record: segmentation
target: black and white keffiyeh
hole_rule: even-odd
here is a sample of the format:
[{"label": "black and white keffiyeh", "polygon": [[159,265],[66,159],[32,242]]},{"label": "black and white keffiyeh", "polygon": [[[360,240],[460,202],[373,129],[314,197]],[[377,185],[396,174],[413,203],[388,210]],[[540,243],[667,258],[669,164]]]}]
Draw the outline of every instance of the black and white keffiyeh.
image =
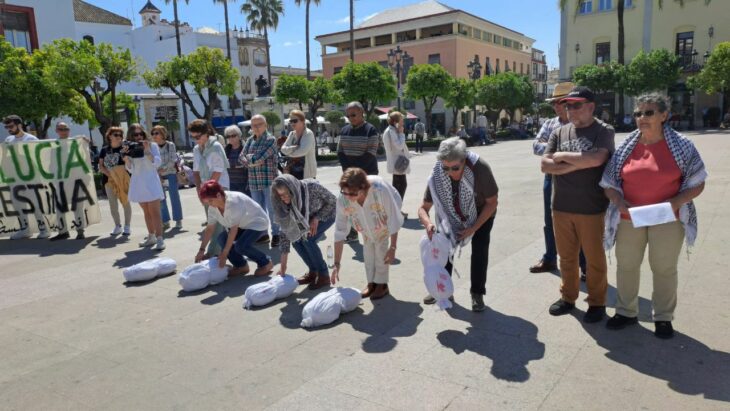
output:
[{"label": "black and white keffiyeh", "polygon": [[[663,131],[664,137],[677,165],[681,172],[681,179],[680,192],[698,186],[706,180],[707,174],[704,164],[697,150],[691,140],[680,134],[666,124]],[[600,185],[604,188],[612,188],[623,195],[621,172],[624,164],[635,148],[641,135],[640,131],[636,130],[630,134],[616,150],[604,171]],[[685,240],[688,247],[693,246],[697,233],[698,223],[696,209],[692,201],[682,205],[679,211],[679,218],[685,230]],[[611,203],[607,211],[605,219],[604,248],[608,251],[615,243],[616,234],[620,220],[620,213],[617,206]]]}]

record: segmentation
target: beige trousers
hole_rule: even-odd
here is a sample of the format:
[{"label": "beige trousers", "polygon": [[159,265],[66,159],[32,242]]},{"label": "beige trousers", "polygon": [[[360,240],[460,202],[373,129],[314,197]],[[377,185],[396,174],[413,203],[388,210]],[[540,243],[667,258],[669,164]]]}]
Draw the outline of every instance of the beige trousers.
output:
[{"label": "beige trousers", "polygon": [[388,283],[389,275],[389,265],[384,263],[384,260],[389,247],[389,241],[376,242],[364,241],[363,244],[363,257],[366,271],[367,283],[385,284]]},{"label": "beige trousers", "polygon": [[[105,188],[113,220],[116,226],[121,226],[119,211],[119,204],[121,201],[116,194],[109,185],[106,185]],[[129,227],[131,220],[132,212],[131,208],[131,204],[128,202],[122,205],[124,213],[124,225]]]},{"label": "beige trousers", "polygon": [[652,271],[653,281],[652,301],[654,316],[654,321],[672,321],[677,301],[678,274],[677,267],[678,260],[684,238],[684,228],[679,221],[648,227],[634,228],[631,222],[626,220],[620,221],[616,237],[617,281],[617,294],[616,313],[629,317],[636,317],[638,313],[638,296],[640,281],[640,269],[648,243],[649,254],[648,259]]}]

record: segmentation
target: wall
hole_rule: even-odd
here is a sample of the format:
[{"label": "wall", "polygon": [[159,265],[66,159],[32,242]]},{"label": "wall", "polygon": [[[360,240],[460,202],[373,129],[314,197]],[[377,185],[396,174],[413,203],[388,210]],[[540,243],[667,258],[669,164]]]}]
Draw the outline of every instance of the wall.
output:
[{"label": "wall", "polygon": [[72,0],[5,0],[6,4],[33,8],[34,12],[39,44],[41,46],[56,39],[66,37],[71,38],[75,38],[75,28],[74,21],[73,4]]}]

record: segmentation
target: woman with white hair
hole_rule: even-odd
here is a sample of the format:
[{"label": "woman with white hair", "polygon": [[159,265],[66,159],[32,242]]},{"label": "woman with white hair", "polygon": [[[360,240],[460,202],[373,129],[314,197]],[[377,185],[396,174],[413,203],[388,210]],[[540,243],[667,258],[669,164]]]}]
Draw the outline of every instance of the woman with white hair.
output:
[{"label": "woman with white hair", "polygon": [[298,179],[316,178],[317,167],[316,158],[316,143],[314,135],[310,129],[306,127],[304,113],[299,110],[291,110],[289,117],[289,124],[292,130],[289,134],[287,139],[280,149],[283,154],[288,157],[284,171],[294,176]]},{"label": "woman with white hair", "polygon": [[230,180],[230,191],[235,191],[243,193],[250,196],[250,192],[248,186],[248,169],[244,167],[240,160],[240,155],[243,150],[242,137],[242,133],[239,127],[234,124],[225,128],[224,135],[227,143],[224,148],[225,153],[229,163],[228,172]]},{"label": "woman with white hair", "polygon": [[[436,231],[443,233],[451,242],[453,251],[458,247],[463,247],[471,241],[472,246],[471,261],[471,288],[472,310],[476,312],[483,311],[486,307],[482,298],[486,293],[486,283],[490,238],[498,202],[498,188],[490,167],[485,160],[467,149],[465,142],[458,137],[452,137],[441,142],[437,155],[437,161],[430,176],[422,204],[418,212],[420,221],[426,229],[427,235],[431,238]],[[430,219],[429,211],[435,204],[436,224]],[[424,304],[435,304],[435,299],[429,295],[424,300]],[[451,258],[444,268],[451,274],[453,267]]]}]

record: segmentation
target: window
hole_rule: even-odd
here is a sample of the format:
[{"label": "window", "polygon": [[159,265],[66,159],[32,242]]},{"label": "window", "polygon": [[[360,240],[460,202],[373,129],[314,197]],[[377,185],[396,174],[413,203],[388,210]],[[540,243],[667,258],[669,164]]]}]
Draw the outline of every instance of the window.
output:
[{"label": "window", "polygon": [[495,71],[495,73],[499,73],[500,71],[500,60],[498,57],[496,60]]},{"label": "window", "polygon": [[440,66],[440,54],[430,54],[428,57],[428,64],[439,64]]},{"label": "window", "polygon": [[520,74],[524,74],[524,63],[520,63]]},{"label": "window", "polygon": [[93,45],[94,44],[94,40],[93,36],[89,35],[86,35],[82,37],[82,39],[89,42],[89,43]]},{"label": "window", "polygon": [[481,39],[481,37],[482,33],[480,29],[473,28],[473,37],[476,39]]},{"label": "window", "polygon": [[508,61],[505,58],[504,65],[504,71],[506,72],[510,71],[510,69]]},{"label": "window", "polygon": [[483,31],[485,32],[482,32],[482,40],[488,42],[492,42],[492,33],[487,32]]},{"label": "window", "polygon": [[599,11],[604,11],[611,10],[612,8],[612,0],[599,0]]},{"label": "window", "polygon": [[592,13],[592,0],[580,0],[581,2],[579,8],[579,14],[585,14]]},{"label": "window", "polygon": [[508,47],[512,47],[512,40],[505,38],[503,38],[503,46]]},{"label": "window", "polygon": [[694,47],[694,32],[683,32],[681,33],[677,33],[676,38],[676,45],[675,50],[680,59],[680,63],[684,68],[692,64],[692,55]]},{"label": "window", "polygon": [[465,36],[470,37],[471,37],[471,27],[459,23],[458,26],[458,33]]},{"label": "window", "polygon": [[0,32],[5,38],[10,43],[15,47],[25,48],[29,52],[34,49],[38,49],[38,42],[33,9],[28,7],[13,6],[5,5],[0,2]]},{"label": "window", "polygon": [[495,34],[493,37],[494,43],[497,44],[501,44],[502,40],[502,37],[498,35]]},{"label": "window", "polygon": [[333,74],[337,74],[341,72],[342,70],[342,66],[337,66],[339,67],[334,67]]},{"label": "window", "polygon": [[493,70],[491,66],[490,59],[490,57],[486,57],[485,59],[485,63],[484,70],[485,75],[489,75],[493,74]]},{"label": "window", "polygon": [[607,63],[610,61],[610,42],[606,42],[602,43],[597,43],[595,47],[595,64],[599,65]]},{"label": "window", "polygon": [[538,73],[537,68],[537,64],[535,63],[533,63],[533,77],[536,78]]}]

